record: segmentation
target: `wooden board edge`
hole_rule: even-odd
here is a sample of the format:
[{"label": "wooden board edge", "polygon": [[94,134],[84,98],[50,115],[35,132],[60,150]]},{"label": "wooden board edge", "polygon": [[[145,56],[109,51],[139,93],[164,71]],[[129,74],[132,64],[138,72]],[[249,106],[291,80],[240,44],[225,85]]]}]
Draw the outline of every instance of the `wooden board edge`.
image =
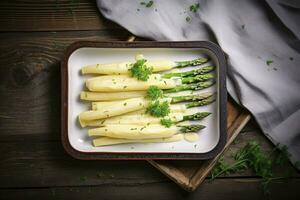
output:
[{"label": "wooden board edge", "polygon": [[149,163],[158,170],[169,178],[178,185],[183,188],[188,188],[190,183],[190,180],[177,168],[176,167],[164,166],[162,164],[158,164],[155,160],[147,160],[148,164]]},{"label": "wooden board edge", "polygon": [[233,124],[229,127],[228,132],[232,133],[231,134],[231,137],[229,137],[225,146],[221,153],[219,154],[214,158],[206,162],[202,167],[198,169],[195,173],[190,179],[189,183],[187,186],[183,185],[182,186],[184,189],[190,192],[195,190],[204,180],[207,176],[218,160],[224,153],[228,148],[230,145],[239,134],[241,131],[251,119],[251,115],[246,111],[243,111],[237,118]]}]

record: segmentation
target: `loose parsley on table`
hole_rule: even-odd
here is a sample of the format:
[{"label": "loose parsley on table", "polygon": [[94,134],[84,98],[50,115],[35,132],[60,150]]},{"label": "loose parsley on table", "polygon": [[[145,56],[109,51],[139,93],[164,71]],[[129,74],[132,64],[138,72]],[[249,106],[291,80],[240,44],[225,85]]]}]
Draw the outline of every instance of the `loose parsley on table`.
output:
[{"label": "loose parsley on table", "polygon": [[147,97],[152,100],[155,100],[163,96],[163,91],[156,86],[150,86],[147,91]]},{"label": "loose parsley on table", "polygon": [[147,66],[146,65],[147,60],[143,59],[140,59],[135,62],[129,70],[131,71],[131,75],[139,80],[143,81],[147,81],[152,73],[152,68]]}]

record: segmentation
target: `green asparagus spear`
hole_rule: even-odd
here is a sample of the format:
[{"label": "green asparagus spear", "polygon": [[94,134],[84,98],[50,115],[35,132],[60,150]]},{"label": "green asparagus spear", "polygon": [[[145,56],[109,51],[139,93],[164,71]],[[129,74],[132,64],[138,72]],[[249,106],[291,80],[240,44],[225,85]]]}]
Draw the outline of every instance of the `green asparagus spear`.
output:
[{"label": "green asparagus spear", "polygon": [[206,112],[199,112],[191,115],[186,115],[182,117],[184,118],[180,121],[172,121],[171,119],[167,118],[163,118],[160,120],[161,124],[167,127],[171,127],[174,123],[175,124],[185,121],[192,120],[190,121],[200,120],[206,117],[212,113]]},{"label": "green asparagus spear", "polygon": [[198,58],[193,60],[183,61],[176,61],[175,64],[176,62],[176,67],[180,68],[182,67],[193,66],[200,65],[206,63],[209,59],[205,57],[201,57],[203,58]]},{"label": "green asparagus spear", "polygon": [[204,75],[199,75],[192,77],[185,77],[181,78],[183,84],[187,83],[200,82],[206,81],[212,79],[214,79],[214,74],[202,74]]},{"label": "green asparagus spear", "polygon": [[185,104],[186,108],[190,108],[195,107],[207,105],[215,101],[215,95],[212,96],[207,98],[199,101],[196,101]]},{"label": "green asparagus spear", "polygon": [[183,133],[196,132],[206,127],[202,125],[181,125],[176,127],[180,127],[180,131]]},{"label": "green asparagus spear", "polygon": [[186,115],[184,116],[182,121],[195,120],[200,120],[206,117],[212,113],[209,112],[197,112],[197,113],[190,115]]},{"label": "green asparagus spear", "polygon": [[191,101],[202,100],[212,96],[214,94],[210,92],[206,92],[208,93],[197,94],[195,95],[179,96],[171,97],[172,101],[171,99],[171,103],[176,103],[186,101]]},{"label": "green asparagus spear", "polygon": [[190,84],[183,84],[170,89],[163,90],[164,93],[170,93],[182,91],[187,90],[199,90],[210,87],[211,86],[216,82],[212,79],[213,80],[204,81],[206,82],[201,82]]},{"label": "green asparagus spear", "polygon": [[205,74],[213,71],[216,68],[213,66],[208,66],[198,69],[193,70],[184,72],[168,73],[163,75],[163,78],[180,77],[194,76],[199,75]]}]

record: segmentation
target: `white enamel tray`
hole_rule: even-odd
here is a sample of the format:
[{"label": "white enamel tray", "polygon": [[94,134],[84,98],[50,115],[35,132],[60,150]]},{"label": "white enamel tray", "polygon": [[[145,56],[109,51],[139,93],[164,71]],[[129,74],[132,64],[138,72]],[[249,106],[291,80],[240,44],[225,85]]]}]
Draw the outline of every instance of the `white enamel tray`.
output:
[{"label": "white enamel tray", "polygon": [[[66,149],[72,156],[82,159],[183,159],[203,159],[212,157],[221,150],[225,143],[226,113],[225,63],[224,55],[216,45],[208,42],[139,42],[135,43],[119,42],[77,42],[68,49],[65,59],[62,64],[62,133],[63,143]],[[124,144],[114,145],[110,146],[96,147],[92,146],[92,140],[87,134],[87,128],[81,128],[78,122],[78,117],[79,113],[90,109],[91,103],[80,101],[79,97],[80,91],[85,90],[85,80],[89,77],[80,73],[81,66],[98,63],[110,63],[128,61],[134,62],[134,56],[139,53],[143,54],[147,60],[159,60],[166,59],[176,61],[190,60],[204,56],[209,56],[212,61],[200,66],[215,65],[216,85],[193,93],[206,92],[216,92],[216,101],[208,105],[196,108],[197,110],[211,112],[212,114],[197,123],[205,125],[205,129],[199,131],[199,140],[192,143],[185,140],[171,143]],[[184,71],[199,68],[198,66],[179,69]]]}]

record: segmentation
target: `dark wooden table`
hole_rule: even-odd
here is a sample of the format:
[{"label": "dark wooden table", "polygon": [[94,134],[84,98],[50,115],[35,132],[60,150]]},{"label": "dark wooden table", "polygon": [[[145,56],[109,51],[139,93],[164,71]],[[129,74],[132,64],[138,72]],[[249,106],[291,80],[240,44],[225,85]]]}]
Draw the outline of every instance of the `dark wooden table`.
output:
[{"label": "dark wooden table", "polygon": [[[125,40],[131,35],[127,31],[115,24],[104,19],[98,12],[94,1],[80,0],[67,1],[47,0],[43,1],[31,0],[21,0],[17,1],[1,0],[0,5],[0,141],[0,199],[72,199],[207,199],[264,199],[265,197],[259,185],[260,178],[254,176],[251,171],[245,171],[244,173],[221,177],[212,182],[206,180],[200,188],[192,193],[185,192],[145,161],[81,161],[73,159],[65,153],[60,141],[60,62],[65,48],[71,43],[78,40],[94,40],[98,41],[117,40]],[[293,169],[293,177],[283,183],[271,185],[271,199],[282,199],[288,197],[292,199],[300,199],[300,185],[299,174],[289,164],[278,168],[278,172]],[[243,131],[226,154],[225,159],[247,142],[253,140],[259,141],[265,151],[269,151],[272,147],[270,143],[261,133],[253,120]]]}]

